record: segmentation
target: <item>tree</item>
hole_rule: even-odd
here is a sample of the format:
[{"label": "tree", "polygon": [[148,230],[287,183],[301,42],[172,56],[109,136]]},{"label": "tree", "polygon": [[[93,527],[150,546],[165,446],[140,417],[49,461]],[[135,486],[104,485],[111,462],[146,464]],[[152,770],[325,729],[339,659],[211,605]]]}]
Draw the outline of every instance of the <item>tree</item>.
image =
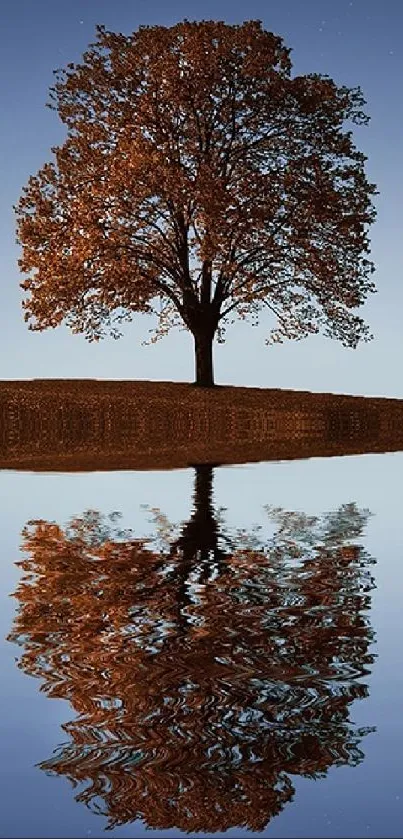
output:
[{"label": "tree", "polygon": [[369,277],[375,268],[369,259],[368,227],[376,215],[370,198],[376,191],[364,174],[365,155],[355,148],[351,128],[368,122],[362,90],[338,85],[325,74],[291,75],[290,51],[281,38],[263,29],[259,20],[232,26],[219,21],[185,22],[170,27],[144,26],[129,36],[97,26],[97,40],[89,46],[80,65],[71,63],[57,72],[49,103],[67,128],[66,142],[51,149],[55,157],[30,178],[16,207],[18,242],[22,245],[21,270],[28,275],[20,286],[31,295],[22,302],[30,329],[41,330],[66,322],[72,331],[98,341],[108,330],[115,337],[122,335],[117,325],[138,312],[154,313],[159,320],[152,342],[180,323],[194,337],[197,385],[213,386],[213,340],[223,341],[227,323],[250,316],[254,324],[265,305],[276,319],[266,344],[320,332],[352,347],[372,337],[362,319],[353,312],[375,288]]},{"label": "tree", "polygon": [[196,468],[194,511],[189,521],[177,529],[156,509],[150,508],[157,528],[153,538],[138,539],[129,531],[119,531],[114,516],[109,524],[94,510],[72,520],[66,528],[46,521],[30,521],[23,530],[23,575],[15,594],[19,605],[9,640],[21,645],[20,669],[42,680],[41,688],[50,697],[69,700],[76,716],[62,726],[67,739],[40,767],[48,773],[68,776],[76,790],[76,798],[107,817],[110,828],[143,818],[149,827],[211,833],[241,826],[260,832],[294,795],[293,776],[323,778],[332,766],[355,765],[362,761],[361,740],[371,729],[356,726],[350,719],[350,704],[369,695],[365,677],[373,661],[373,631],[367,617],[374,581],[369,569],[373,561],[359,543],[370,512],[349,503],[319,518],[268,507],[275,534],[266,543],[257,530],[226,533],[221,515],[215,514],[212,499],[212,470],[205,466]]}]

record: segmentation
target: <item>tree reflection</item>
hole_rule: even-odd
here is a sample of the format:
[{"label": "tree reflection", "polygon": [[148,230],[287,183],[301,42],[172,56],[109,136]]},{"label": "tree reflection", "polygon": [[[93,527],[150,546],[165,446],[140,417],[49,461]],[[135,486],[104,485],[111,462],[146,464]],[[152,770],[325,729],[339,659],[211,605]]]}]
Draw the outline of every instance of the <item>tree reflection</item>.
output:
[{"label": "tree reflection", "polygon": [[355,765],[364,758],[359,743],[369,729],[358,728],[348,719],[351,701],[367,696],[368,688],[362,680],[374,658],[368,648],[374,636],[366,616],[374,583],[368,568],[373,561],[358,543],[370,513],[351,503],[318,518],[267,506],[273,534],[264,540],[258,528],[226,534],[221,511],[213,514],[211,466],[196,467],[194,513],[178,532],[158,510],[150,508],[155,525],[154,538],[136,538],[131,530],[120,531],[118,513],[106,518],[91,510],[64,527],[44,521],[29,521],[23,532],[23,576],[15,594],[20,606],[9,639],[24,648],[18,666],[43,680],[41,688],[50,696],[69,700],[77,715],[63,727],[69,740],[39,766],[47,772],[66,775],[79,789],[75,797],[106,817],[110,828],[142,818],[150,827],[212,832],[242,825],[259,832],[295,793],[290,776],[323,777],[332,765]]}]

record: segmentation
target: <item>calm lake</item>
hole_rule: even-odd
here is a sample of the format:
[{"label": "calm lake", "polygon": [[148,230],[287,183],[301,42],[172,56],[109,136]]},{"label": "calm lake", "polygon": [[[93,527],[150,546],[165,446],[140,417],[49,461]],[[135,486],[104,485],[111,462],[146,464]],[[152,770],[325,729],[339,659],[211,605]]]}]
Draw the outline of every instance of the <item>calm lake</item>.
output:
[{"label": "calm lake", "polygon": [[1,790],[0,835],[8,837],[144,836],[153,827],[152,836],[401,837],[403,826],[403,613],[402,452],[169,470],[68,473],[0,472],[1,518]]}]

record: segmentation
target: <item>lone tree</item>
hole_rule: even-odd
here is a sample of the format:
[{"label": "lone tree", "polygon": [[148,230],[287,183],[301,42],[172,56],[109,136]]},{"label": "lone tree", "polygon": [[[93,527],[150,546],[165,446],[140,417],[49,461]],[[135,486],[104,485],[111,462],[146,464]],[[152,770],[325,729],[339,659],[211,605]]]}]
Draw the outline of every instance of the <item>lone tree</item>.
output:
[{"label": "lone tree", "polygon": [[326,75],[291,76],[290,53],[281,38],[263,29],[259,20],[233,25],[215,21],[185,22],[170,27],[144,26],[129,36],[97,26],[97,39],[84,54],[82,62],[57,71],[49,104],[68,128],[65,143],[51,149],[55,158],[29,179],[17,206],[18,242],[22,245],[21,270],[28,276],[20,286],[31,295],[22,302],[30,329],[41,330],[66,322],[72,331],[98,341],[108,330],[114,338],[121,335],[116,325],[142,311],[159,317],[152,342],[180,323],[194,335],[197,386],[213,386],[213,337],[222,342],[226,324],[251,315],[254,324],[263,305],[269,308],[276,319],[266,344],[320,332],[351,347],[372,337],[362,318],[352,313],[376,287],[369,279],[375,267],[369,259],[368,225],[376,218],[371,198],[377,190],[365,179],[365,155],[354,146],[351,128],[368,122],[362,90],[338,85]]}]

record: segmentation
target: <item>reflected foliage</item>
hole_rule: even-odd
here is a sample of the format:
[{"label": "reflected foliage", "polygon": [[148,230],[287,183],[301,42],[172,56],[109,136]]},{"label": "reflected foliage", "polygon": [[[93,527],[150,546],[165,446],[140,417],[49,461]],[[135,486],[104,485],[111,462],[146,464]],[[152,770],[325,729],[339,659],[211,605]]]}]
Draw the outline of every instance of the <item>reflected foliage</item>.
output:
[{"label": "reflected foliage", "polygon": [[67,527],[44,521],[29,521],[23,532],[23,575],[15,594],[19,605],[10,640],[23,647],[18,667],[42,680],[41,689],[50,696],[69,700],[76,714],[63,728],[68,740],[40,765],[48,773],[67,776],[77,789],[76,798],[107,817],[110,828],[141,818],[151,827],[211,832],[242,826],[260,832],[294,795],[292,775],[323,778],[332,765],[356,765],[362,760],[361,739],[370,730],[356,727],[349,717],[350,703],[368,695],[365,676],[374,657],[369,648],[374,636],[366,614],[374,582],[369,570],[373,561],[359,543],[370,512],[351,503],[318,518],[267,506],[269,536],[258,527],[226,533],[223,510],[213,513],[211,467],[196,467],[194,510],[190,520],[177,529],[158,510],[149,508],[156,528],[153,538],[137,538],[131,530],[120,530],[118,513],[106,518],[92,510],[70,521]]}]

